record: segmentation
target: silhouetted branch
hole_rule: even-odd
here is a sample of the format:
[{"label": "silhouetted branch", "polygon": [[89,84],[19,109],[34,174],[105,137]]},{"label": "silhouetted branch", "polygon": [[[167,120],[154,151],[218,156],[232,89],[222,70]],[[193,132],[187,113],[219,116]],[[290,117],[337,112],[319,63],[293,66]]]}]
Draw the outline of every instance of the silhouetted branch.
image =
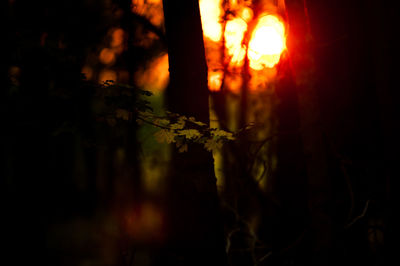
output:
[{"label": "silhouetted branch", "polygon": [[344,227],[347,229],[356,223],[357,221],[361,219],[365,216],[369,206],[370,200],[367,200],[363,210],[361,214],[353,219],[353,220]]},{"label": "silhouetted branch", "polygon": [[150,22],[146,17],[136,13],[132,13],[131,16],[131,17],[134,21],[138,22],[143,25],[146,29],[154,33],[159,37],[161,42],[165,45],[166,45],[166,37],[164,32],[162,28],[158,27]]},{"label": "silhouetted branch", "polygon": [[238,228],[236,228],[234,229],[228,233],[226,243],[226,253],[228,254],[230,249],[231,243],[231,237],[237,232],[241,230]]},{"label": "silhouetted branch", "polygon": [[272,251],[269,251],[269,252],[258,260],[259,263],[263,262],[263,261],[272,255]]}]

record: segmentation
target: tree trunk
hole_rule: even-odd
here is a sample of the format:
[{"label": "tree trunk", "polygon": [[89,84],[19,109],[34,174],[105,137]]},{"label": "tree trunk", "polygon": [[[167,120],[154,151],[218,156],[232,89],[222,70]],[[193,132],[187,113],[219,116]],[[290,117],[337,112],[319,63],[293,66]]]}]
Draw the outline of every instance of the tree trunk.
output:
[{"label": "tree trunk", "polygon": [[329,265],[332,260],[329,254],[332,244],[332,218],[330,215],[328,207],[331,202],[331,183],[328,172],[328,166],[326,154],[326,146],[321,125],[319,101],[315,84],[315,70],[311,45],[312,36],[310,30],[308,12],[306,1],[295,0],[286,2],[289,23],[291,32],[289,33],[288,46],[291,56],[296,89],[298,97],[299,109],[300,127],[307,173],[308,208],[310,215],[310,227],[311,263],[317,265]]},{"label": "tree trunk", "polygon": [[[219,215],[219,205],[212,158],[211,154],[199,146],[192,145],[185,154],[173,153],[170,181],[170,242],[166,255],[167,262],[175,264],[179,261],[184,265],[226,265],[224,247],[223,230]],[[207,79],[207,70],[199,8],[198,1],[194,0],[179,1],[175,0],[163,0],[164,8],[166,32],[169,57],[170,85],[167,91],[168,105],[169,110],[186,116],[194,116],[197,120],[207,123],[209,122],[209,113]],[[177,256],[172,257],[172,253]]]}]

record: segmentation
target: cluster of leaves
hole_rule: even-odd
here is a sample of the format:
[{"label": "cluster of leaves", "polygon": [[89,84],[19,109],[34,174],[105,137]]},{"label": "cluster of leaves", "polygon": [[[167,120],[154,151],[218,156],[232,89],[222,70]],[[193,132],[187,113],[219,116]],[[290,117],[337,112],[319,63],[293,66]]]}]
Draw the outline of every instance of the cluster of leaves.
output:
[{"label": "cluster of leaves", "polygon": [[195,143],[202,144],[207,151],[215,151],[221,148],[224,142],[230,141],[235,139],[234,134],[217,128],[211,128],[206,124],[197,120],[193,117],[188,117],[174,113],[166,112],[166,116],[158,116],[151,112],[147,111],[143,112],[139,110],[137,120],[140,122],[148,123],[160,129],[153,135],[159,143],[174,143],[178,149],[179,152],[185,152],[188,148],[188,144]]},{"label": "cluster of leaves", "polygon": [[154,135],[157,142],[162,143],[175,144],[179,152],[184,152],[188,150],[188,145],[195,143],[203,145],[206,150],[211,151],[215,151],[221,148],[224,142],[235,140],[235,135],[231,132],[215,128],[210,128],[207,124],[197,120],[193,117],[187,117],[179,114],[168,112],[163,116],[157,115],[150,106],[150,102],[145,98],[152,96],[151,92],[130,86],[118,84],[114,84],[114,82],[110,80],[101,85],[97,94],[98,98],[103,100],[104,104],[101,109],[104,110],[98,114],[98,120],[107,122],[110,126],[114,126],[121,122],[134,122],[138,125],[146,123],[159,129]]},{"label": "cluster of leaves", "polygon": [[150,102],[142,97],[148,97],[152,95],[152,93],[132,86],[120,84],[116,84],[111,80],[106,80],[105,82],[96,88],[96,93],[94,110],[98,121],[107,122],[110,126],[114,126],[124,121],[130,122],[134,121],[138,112],[153,111],[153,110],[150,106]]}]

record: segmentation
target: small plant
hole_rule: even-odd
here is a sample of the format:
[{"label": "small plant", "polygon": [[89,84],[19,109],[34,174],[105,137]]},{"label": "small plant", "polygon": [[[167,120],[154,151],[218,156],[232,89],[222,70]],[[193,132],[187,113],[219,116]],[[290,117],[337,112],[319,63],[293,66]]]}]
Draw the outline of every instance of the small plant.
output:
[{"label": "small plant", "polygon": [[119,84],[115,84],[112,80],[107,80],[97,88],[97,99],[100,103],[101,107],[97,114],[98,120],[107,122],[110,126],[114,126],[118,123],[123,122],[134,122],[138,125],[146,123],[159,129],[154,135],[157,142],[162,143],[175,144],[179,152],[184,152],[188,150],[188,145],[195,143],[203,145],[206,150],[212,152],[220,149],[225,142],[235,140],[235,134],[218,128],[211,128],[205,123],[197,120],[193,117],[188,117],[178,114],[166,111],[164,116],[157,115],[151,107],[149,102],[145,97],[151,97],[152,93],[135,87]]}]

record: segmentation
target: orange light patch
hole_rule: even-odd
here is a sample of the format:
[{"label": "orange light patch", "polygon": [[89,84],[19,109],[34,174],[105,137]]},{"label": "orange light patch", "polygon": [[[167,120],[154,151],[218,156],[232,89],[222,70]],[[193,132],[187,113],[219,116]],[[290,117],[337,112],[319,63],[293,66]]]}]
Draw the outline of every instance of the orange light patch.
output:
[{"label": "orange light patch", "polygon": [[236,94],[239,94],[243,83],[242,77],[239,75],[234,74],[232,75],[227,75],[226,78],[226,83],[230,91]]},{"label": "orange light patch", "polygon": [[154,33],[150,31],[146,31],[138,28],[136,32],[137,40],[135,40],[135,45],[140,46],[145,48],[149,48],[153,45],[155,41],[159,40],[159,37]]},{"label": "orange light patch", "polygon": [[162,4],[162,0],[132,0],[132,7],[131,11],[134,13],[141,15],[147,18],[150,22],[156,26],[161,26],[164,21],[163,9]]},{"label": "orange light patch", "polygon": [[263,91],[268,87],[268,84],[270,84],[275,80],[277,73],[277,69],[275,68],[264,68],[261,70],[256,70],[250,69],[250,75],[251,77],[248,84],[248,88],[252,91],[254,92]]},{"label": "orange light patch", "polygon": [[169,81],[169,71],[168,54],[164,54],[159,57],[155,59],[148,65],[146,69],[142,69],[138,71],[135,75],[135,79],[138,85],[142,87],[147,90],[154,92],[158,92],[163,91],[166,87]]},{"label": "orange light patch", "polygon": [[226,24],[224,36],[225,38],[225,45],[228,54],[230,58],[230,65],[233,66],[239,67],[243,65],[244,58],[246,53],[246,48],[242,43],[244,35],[247,29],[247,24],[243,19],[239,18],[232,19],[234,20],[229,20]]},{"label": "orange light patch", "polygon": [[244,21],[249,22],[253,17],[253,13],[252,9],[251,9],[247,7],[245,8],[243,8],[240,13],[240,16]]},{"label": "orange light patch", "polygon": [[99,83],[102,83],[108,80],[118,81],[117,80],[117,75],[115,71],[111,70],[104,70],[100,72],[99,77]]},{"label": "orange light patch", "polygon": [[221,2],[223,0],[200,0],[199,2],[201,17],[203,32],[204,36],[213,41],[216,42],[220,41],[222,36],[222,26],[220,22],[223,10],[222,11]]},{"label": "orange light patch", "polygon": [[116,47],[122,45],[124,38],[124,30],[119,28],[118,28],[113,31],[112,36],[111,47]]},{"label": "orange light patch", "polygon": [[90,67],[86,65],[82,68],[81,73],[82,71],[83,75],[84,73],[87,80],[91,80],[93,76],[93,69]]},{"label": "orange light patch", "polygon": [[113,50],[108,48],[103,48],[100,53],[99,58],[100,62],[106,65],[107,65],[111,64],[115,62],[115,54]]},{"label": "orange light patch", "polygon": [[209,71],[208,76],[208,82],[209,90],[212,91],[219,91],[221,88],[222,83],[223,73],[222,71],[214,71],[216,72]]},{"label": "orange light patch", "polygon": [[116,28],[112,33],[112,37],[110,45],[116,53],[121,54],[123,50],[123,45],[125,33],[123,29],[119,28]]},{"label": "orange light patch", "polygon": [[236,0],[229,0],[229,3],[232,8],[236,7],[238,5],[238,1]]},{"label": "orange light patch", "polygon": [[252,69],[256,70],[260,70],[266,67],[271,68],[275,66],[279,62],[281,54],[286,48],[285,25],[275,16],[271,15],[261,16],[252,34],[250,39],[248,52],[249,64]]},{"label": "orange light patch", "polygon": [[149,202],[147,202],[142,204],[137,208],[126,214],[126,230],[130,237],[137,241],[146,242],[152,242],[161,240],[163,233],[163,229],[164,219],[163,214],[160,208]]}]

